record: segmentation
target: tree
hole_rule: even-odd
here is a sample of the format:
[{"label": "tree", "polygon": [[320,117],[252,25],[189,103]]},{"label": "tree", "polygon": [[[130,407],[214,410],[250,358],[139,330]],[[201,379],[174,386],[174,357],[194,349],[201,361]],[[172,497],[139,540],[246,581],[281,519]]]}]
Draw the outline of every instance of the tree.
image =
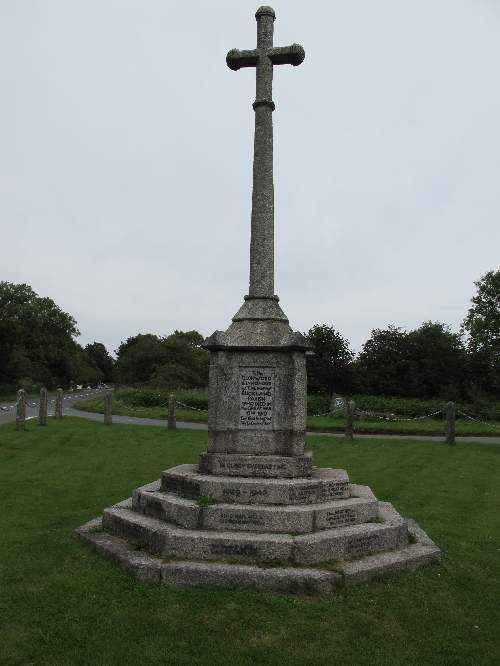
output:
[{"label": "tree", "polygon": [[208,352],[201,347],[204,339],[202,335],[196,331],[190,331],[186,332],[175,330],[174,333],[162,339],[166,354],[166,361],[158,367],[152,378],[152,382],[167,388],[188,388],[205,387],[208,383],[208,369],[209,363]]},{"label": "tree", "polygon": [[152,334],[140,334],[130,338],[119,346],[117,352],[116,372],[120,382],[130,384],[147,383],[157,386],[169,388],[189,388],[206,386],[208,382],[208,353],[200,347],[204,338],[196,331],[186,331],[177,331],[163,338]]},{"label": "tree", "polygon": [[97,366],[84,348],[79,345],[76,345],[72,375],[74,383],[85,385],[96,385],[104,381],[104,375],[101,369]]},{"label": "tree", "polygon": [[390,325],[386,330],[376,329],[371,331],[371,336],[363,346],[355,365],[356,373],[356,387],[359,392],[396,396],[407,395],[407,378],[410,365],[408,357],[408,334],[400,328]]},{"label": "tree", "polygon": [[106,348],[102,343],[94,342],[91,344],[87,344],[85,348],[85,353],[91,366],[98,368],[102,374],[102,381],[109,382],[113,381],[113,360]]},{"label": "tree", "polygon": [[0,383],[16,385],[22,377],[35,383],[41,383],[51,388],[61,385],[67,385],[71,379],[76,347],[74,339],[79,333],[74,318],[59,308],[53,300],[38,296],[29,285],[0,282]]},{"label": "tree", "polygon": [[349,346],[349,342],[333,328],[325,324],[316,324],[307,332],[306,337],[313,349],[313,355],[307,355],[308,388],[312,391],[327,391],[330,395],[334,392],[349,393],[351,389],[352,379],[352,370],[351,366],[354,355]]},{"label": "tree", "polygon": [[424,398],[441,397],[448,400],[467,397],[468,388],[468,377],[467,354],[460,335],[450,331],[449,327],[442,323],[429,321],[424,323],[417,329],[410,332],[407,337],[408,351],[408,374],[406,378],[408,395]]},{"label": "tree", "polygon": [[478,290],[471,300],[472,305],[462,325],[462,331],[466,337],[472,370],[474,383],[486,391],[500,392],[500,270],[495,271],[489,271],[474,283]]},{"label": "tree", "polygon": [[140,334],[128,338],[126,342],[122,342],[116,352],[117,356],[116,369],[119,381],[126,384],[145,383],[149,381],[157,368],[161,363],[167,361],[166,352],[160,338],[153,334]]},{"label": "tree", "polygon": [[438,322],[425,322],[418,329],[408,332],[391,325],[385,330],[377,329],[373,330],[370,338],[364,345],[355,365],[357,389],[362,393],[408,397],[453,399],[466,396],[468,387],[468,372],[466,352],[459,334],[452,333],[446,325]]}]

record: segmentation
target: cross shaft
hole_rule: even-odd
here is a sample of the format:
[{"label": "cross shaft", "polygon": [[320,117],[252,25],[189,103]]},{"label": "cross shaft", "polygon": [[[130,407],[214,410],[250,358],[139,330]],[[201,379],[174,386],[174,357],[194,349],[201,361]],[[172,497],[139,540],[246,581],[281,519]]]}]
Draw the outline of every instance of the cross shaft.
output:
[{"label": "cross shaft", "polygon": [[240,50],[234,49],[228,52],[226,62],[232,70],[248,67],[256,67],[256,98],[253,104],[255,120],[252,205],[250,260],[250,276],[249,297],[266,298],[274,298],[274,197],[273,174],[273,137],[272,114],[275,108],[272,98],[273,65],[289,64],[296,66],[302,63],[305,56],[304,49],[296,43],[286,47],[273,47],[273,36],[275,13],[271,7],[259,7],[255,15],[257,22],[257,48],[252,50]]}]

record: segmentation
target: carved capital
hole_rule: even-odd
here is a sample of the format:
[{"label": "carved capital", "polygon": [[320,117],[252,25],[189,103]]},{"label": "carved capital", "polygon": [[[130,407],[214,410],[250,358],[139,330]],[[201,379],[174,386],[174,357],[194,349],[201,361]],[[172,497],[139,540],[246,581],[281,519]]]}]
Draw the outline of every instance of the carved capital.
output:
[{"label": "carved capital", "polygon": [[260,16],[271,16],[274,22],[276,16],[273,8],[269,6],[262,6],[257,9],[257,10],[255,14],[255,18],[258,20]]},{"label": "carved capital", "polygon": [[256,100],[252,105],[254,110],[261,106],[266,106],[270,108],[272,112],[273,111],[275,110],[275,105],[273,101],[271,100],[267,100],[264,99],[260,100]]}]

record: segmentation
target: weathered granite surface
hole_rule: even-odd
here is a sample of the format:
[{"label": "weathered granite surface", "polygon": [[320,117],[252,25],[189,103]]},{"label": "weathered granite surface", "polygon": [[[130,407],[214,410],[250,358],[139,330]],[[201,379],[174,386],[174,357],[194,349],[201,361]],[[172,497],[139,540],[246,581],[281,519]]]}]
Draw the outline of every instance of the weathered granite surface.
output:
[{"label": "weathered granite surface", "polygon": [[47,389],[43,386],[40,391],[38,423],[43,426],[47,425],[48,396]]},{"label": "weathered granite surface", "polygon": [[54,417],[57,419],[63,419],[63,388],[58,388],[56,392],[55,404],[54,411]]},{"label": "weathered granite surface", "polygon": [[303,455],[286,456],[209,453],[205,453],[200,456],[199,472],[219,476],[258,477],[263,478],[302,478],[312,476],[312,459],[311,454],[307,453]]},{"label": "weathered granite surface", "polygon": [[273,479],[214,476],[199,473],[198,466],[185,464],[162,472],[161,489],[166,492],[176,493],[182,496],[195,499],[211,498],[214,502],[277,505],[288,505],[309,504],[330,501],[334,499],[344,499],[350,496],[350,486],[348,476],[345,470],[340,470],[313,468],[311,478],[297,479],[277,478]]}]

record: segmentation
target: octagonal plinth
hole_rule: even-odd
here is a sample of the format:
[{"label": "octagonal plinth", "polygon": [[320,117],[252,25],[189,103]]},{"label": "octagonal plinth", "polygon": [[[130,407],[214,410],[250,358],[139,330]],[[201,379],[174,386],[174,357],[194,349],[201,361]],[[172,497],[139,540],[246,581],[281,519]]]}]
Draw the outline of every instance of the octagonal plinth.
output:
[{"label": "octagonal plinth", "polygon": [[217,331],[203,344],[210,352],[208,450],[209,454],[223,454],[301,456],[304,452],[306,417],[306,367],[305,354],[308,344],[300,333],[294,333],[278,303],[278,298],[255,298],[247,297],[226,332]]}]

